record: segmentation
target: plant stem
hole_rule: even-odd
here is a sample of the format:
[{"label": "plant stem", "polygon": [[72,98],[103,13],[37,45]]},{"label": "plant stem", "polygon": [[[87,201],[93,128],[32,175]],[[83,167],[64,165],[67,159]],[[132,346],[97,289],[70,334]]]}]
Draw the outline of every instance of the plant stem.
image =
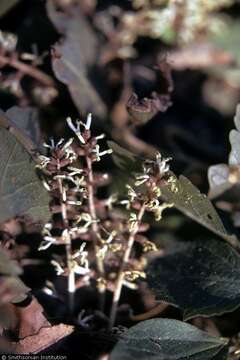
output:
[{"label": "plant stem", "polygon": [[[97,221],[96,211],[94,199],[94,190],[93,185],[94,177],[93,179],[92,161],[91,159],[87,154],[86,159],[88,174],[87,188],[88,190],[88,200],[89,212],[93,221],[91,225],[91,229],[93,238],[94,250],[96,261],[97,270],[99,275],[101,279],[104,279],[104,263],[102,259],[98,256],[99,250],[98,241],[99,227]],[[105,295],[105,290],[104,286],[99,288],[100,296],[100,309],[102,310],[104,309]]]},{"label": "plant stem", "polygon": [[54,82],[52,78],[38,69],[30,65],[24,63],[14,58],[9,57],[2,55],[0,55],[0,65],[2,66],[6,65],[11,66],[16,69],[25,74],[37,80],[41,83],[45,85],[50,87],[54,86]]},{"label": "plant stem", "polygon": [[[58,178],[59,189],[61,196],[60,203],[61,201],[61,212],[63,224],[64,229],[67,229],[67,235],[65,239],[65,246],[67,262],[68,274],[68,302],[70,316],[73,312],[74,310],[74,306],[75,284],[75,276],[74,269],[72,265],[72,249],[71,236],[69,232],[69,223],[67,215],[66,200],[66,190],[63,185],[61,178]],[[58,160],[58,169],[60,172],[60,163]]]},{"label": "plant stem", "polygon": [[109,329],[113,329],[112,328],[115,322],[117,311],[119,301],[123,285],[125,268],[128,263],[130,258],[131,252],[135,239],[135,237],[139,230],[139,226],[141,222],[143,216],[145,212],[145,205],[144,202],[139,210],[137,218],[137,223],[129,234],[129,236],[123,258],[121,266],[119,270],[117,280],[116,278],[115,288],[113,296],[113,301],[111,310],[110,314]]}]

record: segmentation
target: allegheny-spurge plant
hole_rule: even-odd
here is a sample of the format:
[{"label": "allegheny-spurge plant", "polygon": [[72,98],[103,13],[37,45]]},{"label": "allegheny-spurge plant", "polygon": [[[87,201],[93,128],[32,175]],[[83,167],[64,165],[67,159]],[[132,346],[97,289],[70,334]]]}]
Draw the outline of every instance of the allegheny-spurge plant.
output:
[{"label": "allegheny-spurge plant", "polygon": [[[14,239],[19,231],[20,222],[13,235],[6,236],[9,225],[4,225],[5,233],[1,246],[0,268],[2,282],[1,289],[2,295],[0,309],[12,313],[16,307],[23,318],[23,324],[16,330],[16,322],[2,321],[2,328],[14,333],[19,340],[3,345],[11,352],[40,352],[73,332],[73,325],[90,332],[99,327],[111,336],[117,336],[114,341],[119,340],[111,355],[113,359],[135,358],[139,356],[146,360],[146,352],[167,360],[176,354],[181,354],[179,359],[189,358],[200,359],[214,359],[215,354],[220,359],[226,359],[228,340],[210,335],[194,326],[196,319],[219,315],[236,309],[240,303],[238,280],[240,269],[239,245],[236,236],[228,234],[212,204],[188,179],[182,176],[178,178],[170,169],[171,158],[165,158],[157,151],[153,159],[142,159],[112,142],[106,142],[103,134],[95,136],[92,130],[92,114],[88,115],[86,119],[73,121],[69,116],[65,122],[71,134],[70,138],[52,139],[43,144],[44,151],[37,150],[28,135],[15,125],[11,119],[20,115],[27,116],[30,112],[22,113],[12,109],[0,116],[1,126],[0,132],[2,153],[8,159],[1,162],[3,174],[1,192],[2,205],[4,209],[1,215],[3,221],[18,213],[29,214],[33,218],[48,219],[42,228],[42,240],[39,245],[39,252],[46,255],[57,276],[64,280],[61,285],[67,289],[66,308],[62,313],[63,323],[54,326],[49,323],[36,299],[30,297],[29,288],[17,277],[21,274],[22,250]],[[165,210],[173,206],[223,239],[217,239],[180,242],[174,251],[162,252],[159,244],[154,241],[150,230],[161,220]],[[111,155],[123,172],[131,170],[123,189],[118,193],[111,191],[111,176],[98,171],[97,164]],[[124,316],[122,299],[124,289],[134,292],[140,292],[153,304],[142,314],[133,314],[129,304]],[[97,289],[95,308],[79,308],[79,292],[82,288]],[[178,320],[159,318],[160,314],[172,305],[182,310],[184,321],[191,321],[192,325]],[[230,136],[232,148],[231,159],[238,159],[238,131],[234,130]],[[48,296],[58,298],[57,289],[48,280],[42,290]],[[239,350],[239,338],[231,339],[230,358],[235,359]],[[114,335],[114,331],[128,322],[140,322],[122,334]],[[24,323],[32,313],[38,314],[38,320],[31,331]],[[30,338],[33,330],[37,337],[39,332],[43,332],[41,344]],[[25,179],[16,181],[16,175],[24,169]],[[235,118],[236,129],[239,129],[239,112]],[[220,185],[215,177],[210,186]],[[18,260],[19,264],[13,263],[9,256]],[[34,171],[40,172],[41,182]],[[35,166],[30,160],[30,154],[35,161]],[[28,220],[22,218],[22,225]],[[108,353],[113,345],[108,345]],[[11,205],[14,196],[15,206]]]},{"label": "allegheny-spurge plant", "polygon": [[[56,142],[51,139],[49,144],[43,144],[48,150],[48,156],[41,155],[39,167],[44,175],[44,186],[50,193],[52,198],[51,209],[54,215],[51,222],[45,224],[43,232],[44,238],[38,250],[43,250],[55,245],[65,246],[66,252],[65,258],[60,261],[53,259],[52,264],[56,267],[57,275],[65,275],[68,279],[69,311],[72,312],[74,308],[74,295],[76,287],[75,275],[82,276],[82,281],[87,283],[93,278],[99,291],[100,308],[103,312],[105,293],[106,289],[111,289],[113,296],[109,320],[109,329],[114,326],[122,289],[124,285],[135,288],[130,284],[140,277],[146,278],[144,270],[145,265],[144,256],[146,252],[157,251],[155,244],[139,234],[144,230],[144,217],[147,212],[153,213],[156,221],[161,221],[163,210],[174,205],[160,200],[161,188],[166,183],[171,183],[172,178],[169,171],[169,164],[170,158],[164,159],[158,152],[154,161],[142,161],[142,172],[134,174],[132,184],[126,184],[126,197],[119,200],[117,194],[113,194],[106,198],[99,198],[97,193],[98,187],[105,184],[109,174],[100,174],[93,171],[94,163],[101,161],[102,157],[112,153],[112,149],[102,150],[99,143],[104,137],[104,133],[98,136],[92,136],[91,129],[92,115],[89,114],[85,123],[81,121],[73,122],[71,118],[67,118],[67,123],[75,136],[67,141],[63,139]],[[140,255],[134,256],[134,243],[139,243],[141,247]],[[126,208],[124,216],[120,216],[117,211],[118,206]],[[57,228],[61,229],[59,236],[54,236],[53,231]],[[77,249],[74,244],[76,239],[81,240],[80,245]],[[60,220],[54,220],[55,214],[60,214]]]},{"label": "allegheny-spurge plant", "polygon": [[[11,316],[1,320],[2,335],[4,340],[2,351],[17,353],[41,352],[69,335],[74,336],[74,327],[83,329],[85,333],[99,330],[98,320],[100,323],[100,337],[103,332],[118,342],[111,355],[111,359],[148,358],[149,352],[162,359],[228,359],[236,359],[239,352],[239,336],[231,338],[231,345],[228,349],[228,339],[213,336],[195,326],[201,318],[204,324],[215,329],[209,317],[232,311],[240,306],[238,280],[240,269],[239,244],[235,236],[229,235],[210,201],[184,176],[177,177],[170,169],[171,158],[165,158],[157,151],[153,159],[142,159],[112,142],[105,142],[103,134],[95,136],[92,131],[92,114],[85,119],[75,121],[68,117],[66,123],[72,136],[67,139],[51,139],[43,145],[44,151],[35,150],[32,140],[11,122],[12,115],[17,116],[14,109],[5,113],[1,113],[1,145],[5,155],[9,153],[7,161],[1,163],[3,174],[1,195],[4,211],[1,215],[3,220],[16,213],[30,214],[32,218],[44,217],[48,220],[42,227],[42,239],[38,249],[41,254],[45,253],[57,276],[62,279],[67,292],[66,309],[62,314],[62,323],[51,324],[43,314],[43,309],[20,279],[23,249],[15,242],[16,233],[21,232],[20,227],[27,223],[27,218],[22,218],[12,234],[7,236],[9,226],[14,225],[6,223],[4,229],[5,233],[1,246],[0,260],[1,282],[1,310]],[[153,220],[161,223],[164,210],[173,206],[222,238],[217,239],[180,242],[174,251],[163,252],[151,235],[150,229],[155,226]],[[110,189],[111,176],[98,171],[97,164],[110,155],[122,170],[133,169],[120,193],[103,191],[104,187]],[[152,304],[143,314],[133,314],[129,305],[124,315],[122,303],[124,289],[135,292],[141,292]],[[78,308],[79,297],[78,290],[85,287],[97,290],[97,300],[93,309]],[[184,322],[158,317],[170,306],[174,306],[182,311]],[[230,134],[232,148],[231,159],[238,157],[238,129]],[[49,297],[58,298],[57,289],[48,280],[42,290]],[[27,175],[23,182],[16,182],[15,177],[24,167]],[[33,313],[39,317],[35,324],[26,325]],[[20,327],[15,323],[16,308],[22,319]],[[13,342],[5,334],[6,329],[15,336]],[[130,330],[121,329],[121,324],[129,324],[130,320]],[[17,199],[15,207],[11,207],[12,195]],[[239,112],[234,121],[239,130]],[[29,153],[35,159],[35,166],[29,161]],[[110,352],[112,345],[108,344],[106,352]],[[34,171],[40,172],[41,182]],[[210,186],[220,185],[215,177],[215,183]],[[18,265],[9,258],[18,259]],[[140,322],[133,327],[131,322]],[[41,343],[36,339],[41,335]]]},{"label": "allegheny-spurge plant", "polygon": [[[62,0],[0,0],[0,108],[0,154],[0,356],[12,354],[64,355],[80,359],[115,360],[240,360],[239,310],[240,306],[240,247],[239,239],[240,213],[240,106],[238,106],[229,138],[231,149],[227,163],[224,158],[223,128],[232,127],[224,123],[239,100],[239,0],[136,0],[132,1]],[[207,169],[210,188],[207,196],[197,188],[207,190]],[[214,199],[218,212],[210,199]]]}]

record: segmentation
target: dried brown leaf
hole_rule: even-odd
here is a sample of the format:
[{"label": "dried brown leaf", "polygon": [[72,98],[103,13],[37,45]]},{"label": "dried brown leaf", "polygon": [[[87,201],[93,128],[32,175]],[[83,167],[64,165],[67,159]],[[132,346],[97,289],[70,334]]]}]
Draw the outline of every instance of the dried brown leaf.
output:
[{"label": "dried brown leaf", "polygon": [[18,342],[12,344],[12,349],[15,353],[22,354],[28,354],[30,353],[35,354],[40,352],[47,348],[48,348],[69,335],[73,332],[73,327],[68,325],[61,324],[54,326],[41,328],[39,332],[35,335],[29,336]]},{"label": "dried brown leaf", "polygon": [[126,107],[128,111],[132,118],[132,122],[136,125],[141,125],[147,123],[151,119],[159,112],[165,112],[171,105],[171,93],[173,90],[173,84],[170,67],[166,60],[162,60],[156,69],[161,72],[162,77],[165,82],[165,93],[161,94],[155,91],[150,95],[152,96],[141,99],[140,100],[137,94],[133,93],[127,102]]},{"label": "dried brown leaf", "polygon": [[46,318],[43,313],[44,311],[42,307],[35,298],[33,298],[30,304],[25,307],[15,306],[14,305],[14,310],[16,314],[18,320],[17,325],[14,330],[19,339],[23,339],[29,336],[39,333],[39,332],[41,328],[50,326],[50,324]]}]

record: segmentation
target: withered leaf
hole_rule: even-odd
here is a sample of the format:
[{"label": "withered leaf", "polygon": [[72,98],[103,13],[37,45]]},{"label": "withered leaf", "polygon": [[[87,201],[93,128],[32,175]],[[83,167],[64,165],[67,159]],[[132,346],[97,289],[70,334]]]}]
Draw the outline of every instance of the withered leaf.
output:
[{"label": "withered leaf", "polygon": [[155,92],[153,92],[151,96],[151,98],[144,98],[140,100],[139,99],[137,94],[132,94],[127,103],[126,106],[129,113],[132,117],[134,122],[134,124],[142,124],[142,125],[146,123],[154,117],[159,111],[163,112],[167,110],[170,105],[171,104],[168,96],[166,95],[160,95]]},{"label": "withered leaf", "polygon": [[73,331],[73,326],[63,324],[59,324],[59,325],[41,328],[39,332],[36,334],[25,338],[16,343],[12,343],[12,351],[18,354],[28,354],[30,353],[35,354],[40,352],[46,349],[55,344],[64,338],[70,335]]},{"label": "withered leaf", "polygon": [[13,304],[14,309],[17,319],[17,324],[15,328],[16,329],[12,329],[16,335],[19,339],[23,339],[29,336],[39,333],[40,329],[44,327],[49,327],[50,324],[44,315],[44,311],[42,307],[37,300],[33,297],[31,303],[26,306],[14,306]]},{"label": "withered leaf", "polygon": [[134,93],[132,94],[127,103],[126,106],[127,109],[132,118],[133,123],[136,125],[142,125],[146,123],[151,119],[159,112],[165,112],[171,105],[171,93],[173,90],[173,84],[172,80],[171,71],[169,64],[165,61],[161,61],[157,68],[158,71],[161,71],[162,76],[166,83],[166,94],[161,94],[156,91],[152,92],[151,96],[147,98],[139,99],[138,95]]}]

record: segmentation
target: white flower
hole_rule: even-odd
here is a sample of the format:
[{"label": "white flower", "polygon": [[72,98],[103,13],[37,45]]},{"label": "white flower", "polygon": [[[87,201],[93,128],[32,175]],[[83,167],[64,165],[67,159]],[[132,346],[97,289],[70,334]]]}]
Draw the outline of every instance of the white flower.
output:
[{"label": "white flower", "polygon": [[109,149],[104,151],[100,151],[100,146],[97,144],[93,150],[92,152],[96,155],[96,161],[100,161],[102,156],[109,154],[112,154],[113,150],[112,152],[112,149]]},{"label": "white flower", "polygon": [[92,115],[90,112],[87,117],[87,119],[85,127],[86,130],[90,130],[91,125],[92,121]]},{"label": "white flower", "polygon": [[81,136],[81,131],[80,127],[81,123],[80,121],[76,121],[76,125],[74,125],[72,120],[69,116],[66,120],[69,127],[76,135],[81,143],[84,144],[85,144],[85,141],[82,135]]},{"label": "white flower", "polygon": [[43,169],[49,164],[51,160],[50,158],[43,155],[39,155],[39,157],[38,157],[40,161],[41,162],[37,165],[35,166],[38,168]]},{"label": "white flower", "polygon": [[162,174],[163,174],[169,171],[170,167],[169,164],[166,163],[168,162],[173,158],[162,158],[161,154],[159,153],[157,153],[156,156],[156,162],[158,166],[159,170],[159,173]]},{"label": "white flower", "polygon": [[139,186],[143,184],[149,180],[150,176],[146,174],[141,174],[143,175],[137,175],[136,178],[137,181],[135,182],[135,186]]},{"label": "white flower", "polygon": [[135,190],[129,185],[127,183],[126,187],[128,190],[128,196],[130,200],[130,202],[132,202],[137,198],[137,194]]},{"label": "white flower", "polygon": [[64,270],[58,262],[54,260],[52,260],[51,263],[55,268],[56,271],[58,276],[64,273]]},{"label": "white flower", "polygon": [[64,141],[63,137],[60,141],[59,140],[57,144],[56,145],[54,139],[52,138],[50,138],[50,144],[44,143],[43,142],[43,146],[50,149],[50,150],[54,150],[59,148],[62,144]]}]

